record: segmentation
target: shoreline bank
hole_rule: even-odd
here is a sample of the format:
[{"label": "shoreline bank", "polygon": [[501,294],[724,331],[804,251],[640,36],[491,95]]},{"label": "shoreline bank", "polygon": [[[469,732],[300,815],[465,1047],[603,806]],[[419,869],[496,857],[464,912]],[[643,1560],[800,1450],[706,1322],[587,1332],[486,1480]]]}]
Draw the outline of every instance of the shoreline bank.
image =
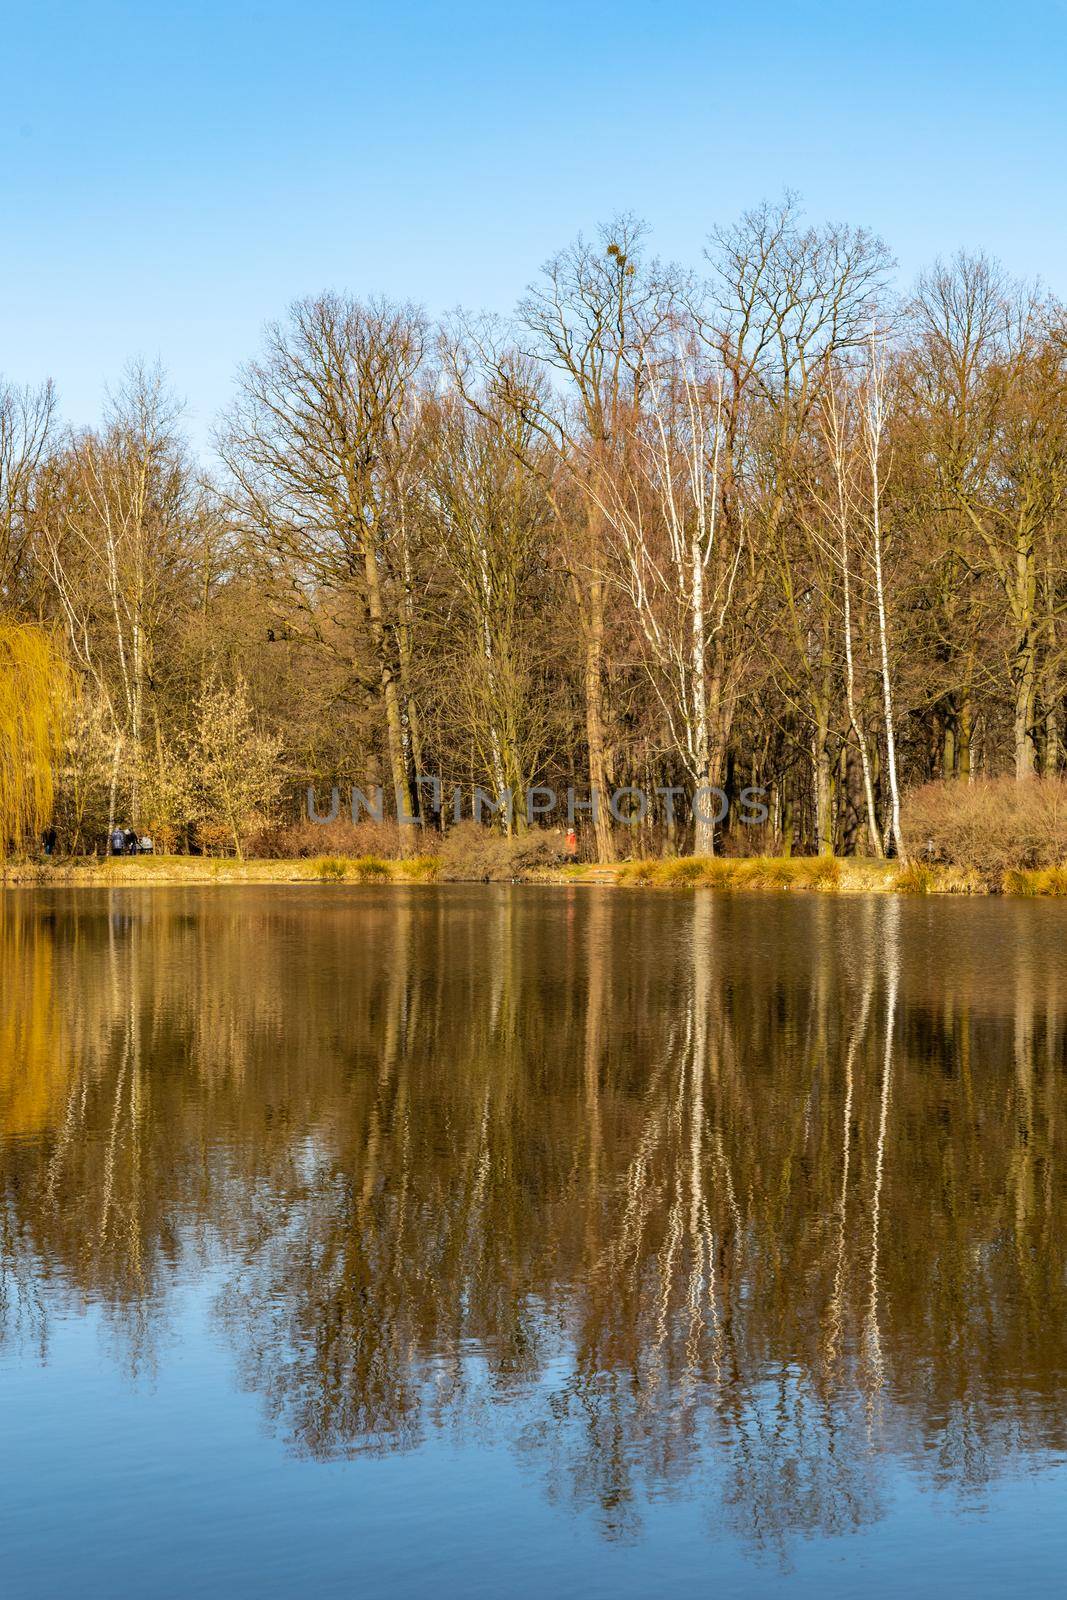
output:
[{"label": "shoreline bank", "polygon": [[[704,887],[724,891],[761,890],[842,894],[981,895],[1032,898],[1067,897],[1067,867],[1009,871],[993,884],[974,869],[915,863],[908,866],[862,858],[800,857],[684,858],[630,861],[609,865],[579,864],[537,868],[514,878],[491,880],[539,885],[690,890]],[[411,885],[450,881],[477,882],[483,879],[444,879],[439,858],[424,856],[403,859],[330,857],[282,859],[246,859],[175,856],[129,858],[78,858],[55,862],[8,862],[0,868],[0,887],[159,887],[239,885]]]}]

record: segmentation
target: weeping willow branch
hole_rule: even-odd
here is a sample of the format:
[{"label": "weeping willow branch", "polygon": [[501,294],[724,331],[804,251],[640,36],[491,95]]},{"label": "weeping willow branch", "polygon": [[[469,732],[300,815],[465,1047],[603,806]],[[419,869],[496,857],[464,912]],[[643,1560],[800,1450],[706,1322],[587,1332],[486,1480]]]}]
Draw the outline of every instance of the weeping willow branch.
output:
[{"label": "weeping willow branch", "polygon": [[35,626],[0,621],[0,861],[38,836],[51,820],[54,798],[56,762],[60,752],[71,691],[70,676],[49,635]]}]

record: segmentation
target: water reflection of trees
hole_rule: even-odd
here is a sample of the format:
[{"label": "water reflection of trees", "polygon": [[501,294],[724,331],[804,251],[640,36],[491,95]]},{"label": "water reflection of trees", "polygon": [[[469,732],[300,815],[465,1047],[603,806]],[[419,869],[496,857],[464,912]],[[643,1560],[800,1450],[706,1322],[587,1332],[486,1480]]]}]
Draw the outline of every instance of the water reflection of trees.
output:
[{"label": "water reflection of trees", "polygon": [[0,1133],[3,1139],[2,1288],[8,1315],[45,1340],[50,1302],[101,1303],[139,1360],[148,1352],[175,1280],[210,1261],[222,1284],[216,1309],[241,1373],[295,1449],[318,1456],[413,1445],[432,1427],[499,1430],[522,1447],[555,1498],[594,1508],[610,1531],[633,1529],[645,1494],[717,1476],[719,1515],[762,1544],[796,1530],[841,1531],[879,1514],[878,1455],[906,1456],[939,1483],[979,1488],[1020,1452],[1062,1447],[1066,1353],[1063,1219],[1064,933],[1046,908],[513,891],[259,894],[9,896],[0,906]]}]

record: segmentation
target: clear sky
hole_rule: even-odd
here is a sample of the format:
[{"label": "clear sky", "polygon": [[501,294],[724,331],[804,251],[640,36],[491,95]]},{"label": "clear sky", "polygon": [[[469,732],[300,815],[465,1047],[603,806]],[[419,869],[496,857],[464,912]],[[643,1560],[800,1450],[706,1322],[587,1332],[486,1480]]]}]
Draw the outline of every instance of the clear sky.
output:
[{"label": "clear sky", "polygon": [[906,282],[923,263],[962,244],[988,249],[1019,275],[1037,275],[1067,294],[1067,6],[1060,0],[851,0],[732,0],[492,0],[398,2],[181,0],[7,0],[0,25],[0,373],[21,383],[54,377],[67,419],[87,423],[130,356],[159,357],[187,405],[191,433],[203,441],[239,361],[256,350],[260,327],[297,296],[328,287],[416,300],[434,314],[460,304],[507,311],[548,253],[622,208],[649,220],[657,251],[696,263],[709,227],[788,187],[801,192],[811,217],[867,223],[887,238]]}]

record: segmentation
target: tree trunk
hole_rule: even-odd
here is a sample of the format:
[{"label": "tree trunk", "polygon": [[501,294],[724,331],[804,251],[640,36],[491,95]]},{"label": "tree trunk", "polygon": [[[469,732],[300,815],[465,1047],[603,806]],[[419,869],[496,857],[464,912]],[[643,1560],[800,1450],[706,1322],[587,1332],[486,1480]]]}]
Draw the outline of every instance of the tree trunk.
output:
[{"label": "tree trunk", "polygon": [[972,751],[974,730],[973,703],[969,689],[964,689],[961,698],[959,712],[958,743],[958,773],[961,781],[973,782]]},{"label": "tree trunk", "polygon": [[[712,797],[706,793],[695,795],[694,812],[694,855],[700,857],[714,857],[714,841],[715,827]],[[709,784],[709,775],[706,771],[698,780],[697,789],[706,791]]]},{"label": "tree trunk", "polygon": [[1059,770],[1061,750],[1060,737],[1060,722],[1058,705],[1054,703],[1046,713],[1046,729],[1044,763],[1044,776],[1055,777]]},{"label": "tree trunk", "polygon": [[[367,597],[367,612],[380,680],[386,721],[387,745],[391,776],[399,821],[405,815],[412,815],[397,678],[390,655],[384,620],[379,577],[373,544],[369,536],[364,543],[364,567]],[[402,838],[406,837],[406,830],[401,826]]]},{"label": "tree trunk", "polygon": [[600,863],[609,863],[617,859],[609,809],[609,782],[602,714],[602,673],[604,634],[603,580],[594,577],[589,586],[588,632],[586,642],[584,687],[591,798],[595,797],[594,823],[597,858]]},{"label": "tree trunk", "polygon": [[1016,642],[1012,673],[1014,696],[1013,734],[1014,738],[1015,778],[1019,782],[1029,781],[1036,773],[1036,745],[1034,730],[1038,676],[1038,644],[1036,616],[1038,596],[1034,541],[1030,516],[1020,515],[1016,536],[1010,602],[1016,629]]},{"label": "tree trunk", "polygon": [[1028,781],[1036,775],[1036,749],[1033,730],[1037,666],[1037,655],[1031,626],[1025,624],[1017,645],[1013,676],[1014,680],[1014,742],[1015,776],[1018,782]]},{"label": "tree trunk", "polygon": [[950,705],[946,712],[943,730],[942,755],[942,778],[947,781],[952,779],[956,774],[957,749],[956,740],[956,724],[953,710]]},{"label": "tree trunk", "polygon": [[843,582],[843,625],[846,659],[846,697],[850,723],[859,749],[862,770],[868,839],[871,851],[877,858],[883,855],[878,828],[870,759],[866,735],[858,715],[855,700],[855,669],[852,637],[851,562],[848,540],[848,518],[845,505],[843,483],[843,470],[838,467],[840,538],[840,554]]},{"label": "tree trunk", "polygon": [[108,825],[108,832],[107,849],[105,853],[109,853],[111,848],[111,836],[114,830],[115,822],[115,808],[118,773],[123,741],[121,734],[116,733],[115,738],[111,770],[109,792]]},{"label": "tree trunk", "polygon": [[790,796],[783,799],[782,808],[781,837],[780,852],[783,858],[789,859],[792,855],[795,832],[795,812],[793,800]]},{"label": "tree trunk", "polygon": [[906,865],[907,858],[901,827],[901,814],[891,680],[883,573],[880,516],[880,493],[877,459],[875,454],[872,467],[873,544],[875,573],[875,588],[878,620],[886,743],[887,768],[890,793],[890,819],[892,836],[895,842],[898,859]]},{"label": "tree trunk", "polygon": [[828,749],[828,732],[825,717],[821,715],[813,732],[812,751],[814,788],[816,841],[816,852],[821,855],[833,855],[832,787],[831,766]]}]

